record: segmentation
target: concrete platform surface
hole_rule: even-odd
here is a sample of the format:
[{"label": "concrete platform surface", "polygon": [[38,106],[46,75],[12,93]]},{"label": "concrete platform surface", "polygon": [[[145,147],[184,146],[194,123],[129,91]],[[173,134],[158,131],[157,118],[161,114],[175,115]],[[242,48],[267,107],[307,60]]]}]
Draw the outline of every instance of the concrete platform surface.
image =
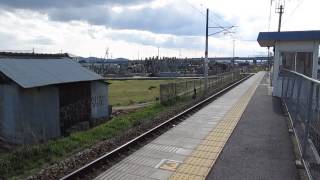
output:
[{"label": "concrete platform surface", "polygon": [[160,180],[167,179],[205,179],[219,155],[246,107],[254,92],[265,73],[259,72],[202,109],[187,119],[142,148],[124,159],[97,177],[95,178],[101,180],[108,179],[156,179]]},{"label": "concrete platform surface", "polygon": [[285,117],[282,109],[280,99],[271,96],[268,77],[266,76],[261,82],[245,111],[242,117],[215,164],[208,176],[206,180],[237,180],[241,179],[248,180],[293,180],[298,179],[297,170],[295,166],[293,148],[289,135]]}]

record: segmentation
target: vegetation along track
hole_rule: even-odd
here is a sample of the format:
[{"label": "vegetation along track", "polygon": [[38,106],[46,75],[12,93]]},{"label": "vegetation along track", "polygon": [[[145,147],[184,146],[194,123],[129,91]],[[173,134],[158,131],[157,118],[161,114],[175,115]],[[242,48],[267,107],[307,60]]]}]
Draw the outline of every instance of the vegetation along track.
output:
[{"label": "vegetation along track", "polygon": [[145,145],[149,142],[162,134],[171,128],[175,125],[181,122],[207,105],[213,101],[218,97],[222,95],[245,80],[252,76],[249,75],[230,85],[200,102],[178,114],[174,116],[162,123],[144,133],[102,156],[71,173],[61,178],[60,180],[86,179],[91,179],[112,166],[114,164],[138,149]]}]

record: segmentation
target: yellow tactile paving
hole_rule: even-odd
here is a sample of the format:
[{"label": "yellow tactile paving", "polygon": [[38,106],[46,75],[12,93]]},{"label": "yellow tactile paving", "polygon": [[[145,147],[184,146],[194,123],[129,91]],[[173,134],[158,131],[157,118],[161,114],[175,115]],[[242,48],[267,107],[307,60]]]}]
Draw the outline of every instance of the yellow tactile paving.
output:
[{"label": "yellow tactile paving", "polygon": [[231,131],[226,128],[224,128],[218,127],[217,131],[212,131],[211,134],[216,136],[217,137],[223,137]]},{"label": "yellow tactile paving", "polygon": [[172,180],[202,180],[205,178],[202,176],[198,176],[187,174],[179,173],[175,173],[174,175],[169,178]]},{"label": "yellow tactile paving", "polygon": [[223,136],[215,137],[217,136],[211,135],[209,137],[208,135],[205,139],[210,141],[214,141],[225,142],[227,141],[227,137]]},{"label": "yellow tactile paving", "polygon": [[210,169],[209,167],[199,166],[188,164],[182,164],[177,170],[178,173],[187,174],[198,176],[202,176],[205,177]]},{"label": "yellow tactile paving", "polygon": [[184,163],[187,164],[189,164],[198,166],[202,166],[206,167],[211,168],[212,164],[212,160],[208,159],[198,158],[194,157],[190,156],[192,157],[188,157],[185,161]]},{"label": "yellow tactile paving", "polygon": [[197,150],[201,151],[212,152],[213,153],[217,153],[221,151],[222,149],[222,147],[212,146],[207,146],[202,145],[198,146]]},{"label": "yellow tactile paving", "polygon": [[216,141],[204,140],[200,143],[200,145],[209,146],[223,147],[225,143],[225,142]]},{"label": "yellow tactile paving", "polygon": [[192,157],[201,158],[209,159],[213,160],[216,159],[219,153],[220,152],[210,152],[197,150],[195,151],[191,154]]},{"label": "yellow tactile paving", "polygon": [[172,180],[189,180],[205,179],[209,172],[232,133],[242,115],[245,110],[248,103],[254,93],[261,78],[258,78],[253,84],[247,91],[236,103],[226,114],[220,121],[217,125],[203,140],[195,149],[187,159],[180,165],[176,171],[170,178]]}]

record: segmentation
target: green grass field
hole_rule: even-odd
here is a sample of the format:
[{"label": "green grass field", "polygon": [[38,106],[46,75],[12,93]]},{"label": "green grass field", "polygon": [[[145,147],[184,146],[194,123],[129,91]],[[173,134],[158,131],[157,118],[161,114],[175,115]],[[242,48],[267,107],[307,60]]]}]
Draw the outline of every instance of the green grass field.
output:
[{"label": "green grass field", "polygon": [[65,137],[55,140],[51,140],[46,143],[37,145],[25,146],[6,153],[0,153],[0,179],[23,179],[27,176],[39,171],[41,167],[44,167],[59,161],[72,155],[101,141],[107,140],[120,135],[129,130],[129,129],[154,118],[167,109],[168,108],[159,104],[154,104],[138,111],[117,117],[116,117],[109,121],[86,131],[78,132],[74,133],[67,137]]},{"label": "green grass field", "polygon": [[166,83],[173,82],[176,80],[110,80],[109,83],[111,83],[109,87],[109,103],[114,106],[123,106],[135,104],[140,103],[151,102],[156,101],[156,98],[160,96],[159,92],[160,84],[164,84]]},{"label": "green grass field", "polygon": [[[138,111],[116,117],[109,121],[86,131],[78,132],[74,133],[67,137],[63,137],[56,140],[50,140],[49,142],[42,144],[22,147],[10,152],[4,153],[0,153],[0,179],[20,179],[39,171],[41,167],[47,166],[59,161],[95,144],[95,143],[121,135],[125,131],[157,116],[162,112],[167,110],[168,107],[157,103],[144,108]],[[174,82],[175,80],[123,80],[119,81],[110,81],[109,93],[111,104],[121,106],[142,102],[148,102],[155,101],[156,97],[159,97],[159,90],[160,84]]]}]

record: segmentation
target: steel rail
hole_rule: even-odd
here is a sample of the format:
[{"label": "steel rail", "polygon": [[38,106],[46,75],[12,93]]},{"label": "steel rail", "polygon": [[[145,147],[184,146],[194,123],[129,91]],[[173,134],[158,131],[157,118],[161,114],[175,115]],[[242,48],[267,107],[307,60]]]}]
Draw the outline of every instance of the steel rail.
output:
[{"label": "steel rail", "polygon": [[248,74],[247,76],[232,84],[223,89],[198,103],[193,106],[174,116],[162,123],[144,133],[133,139],[113,150],[107,153],[91,162],[87,164],[67,175],[59,179],[62,180],[80,179],[91,172],[95,169],[97,169],[94,167],[100,166],[109,159],[112,159],[112,156],[116,155],[119,156],[119,154],[123,151],[127,149],[132,145],[133,145],[154,133],[163,128],[167,125],[175,121],[198,108],[207,103],[211,100],[218,97],[231,89],[241,83],[247,79],[252,76],[252,74]]}]

